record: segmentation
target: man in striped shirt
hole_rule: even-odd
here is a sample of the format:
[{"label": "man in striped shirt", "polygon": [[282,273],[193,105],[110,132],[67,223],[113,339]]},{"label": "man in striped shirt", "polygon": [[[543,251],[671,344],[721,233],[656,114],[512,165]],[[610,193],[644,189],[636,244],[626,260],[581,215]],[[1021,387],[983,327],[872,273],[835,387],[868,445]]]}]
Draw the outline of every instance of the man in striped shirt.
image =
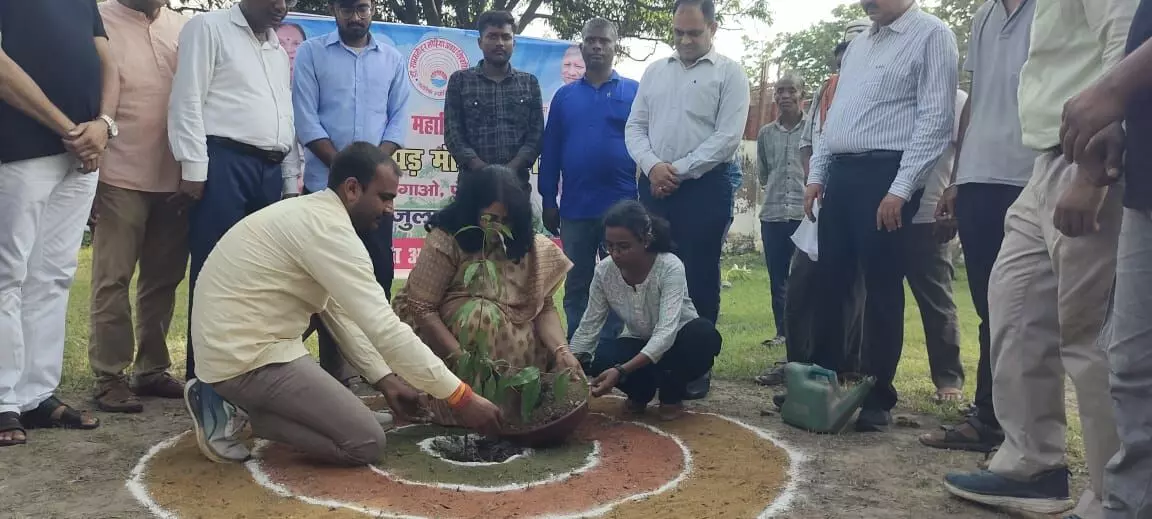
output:
[{"label": "man in striped shirt", "polygon": [[[866,294],[863,356],[866,374],[876,377],[876,385],[866,399],[856,425],[857,430],[870,432],[887,430],[897,398],[893,382],[903,343],[904,269],[900,257],[903,229],[917,211],[925,180],[952,139],[958,71],[958,53],[954,36],[946,24],[915,6],[912,0],[862,0],[862,4],[874,26],[853,40],[845,55],[836,94],[821,139],[816,139],[805,198],[806,211],[811,219],[813,204],[821,200],[818,277],[823,280],[821,322],[840,322],[843,304],[849,298],[858,270],[863,272]],[[843,330],[829,326],[815,330],[815,361],[828,369],[840,369]]]}]

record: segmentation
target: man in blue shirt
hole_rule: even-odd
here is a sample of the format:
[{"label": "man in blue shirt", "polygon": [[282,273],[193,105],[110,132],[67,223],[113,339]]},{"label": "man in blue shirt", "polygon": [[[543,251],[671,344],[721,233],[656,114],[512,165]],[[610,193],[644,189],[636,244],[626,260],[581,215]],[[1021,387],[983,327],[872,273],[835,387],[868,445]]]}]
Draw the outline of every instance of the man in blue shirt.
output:
[{"label": "man in blue shirt", "polygon": [[[564,303],[570,338],[578,326],[587,305],[589,289],[598,257],[602,257],[603,228],[601,219],[606,210],[619,201],[637,199],[636,166],[625,145],[624,130],[639,83],[620,76],[612,69],[618,33],[615,24],[603,18],[595,18],[584,24],[581,51],[587,68],[583,78],[560,88],[553,97],[544,133],[539,178],[539,191],[542,197],[544,226],[551,232],[560,235],[565,253],[574,264],[566,279]],[[620,327],[618,319],[611,315],[601,337],[615,336]],[[558,207],[556,198],[563,179],[563,197]]]},{"label": "man in blue shirt", "polygon": [[[375,143],[389,156],[402,147],[410,88],[403,58],[397,49],[373,37],[369,30],[374,10],[371,0],[329,0],[329,7],[339,31],[305,41],[297,51],[293,84],[293,103],[298,140],[307,147],[304,180],[306,193],[322,191],[327,187],[330,166],[338,151],[357,140]],[[372,260],[377,280],[389,295],[394,273],[392,246],[392,223],[390,219],[375,231],[361,236]],[[321,363],[328,372],[357,392],[366,392],[370,389],[341,356],[333,338],[323,326],[318,324]]]}]

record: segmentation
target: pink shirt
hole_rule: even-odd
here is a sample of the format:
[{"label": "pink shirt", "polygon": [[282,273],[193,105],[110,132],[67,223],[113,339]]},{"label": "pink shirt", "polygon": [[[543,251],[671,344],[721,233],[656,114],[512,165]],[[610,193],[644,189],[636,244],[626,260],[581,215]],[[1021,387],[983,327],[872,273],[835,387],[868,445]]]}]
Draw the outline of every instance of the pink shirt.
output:
[{"label": "pink shirt", "polygon": [[119,127],[119,137],[110,140],[100,170],[100,181],[116,187],[147,192],[176,192],[180,179],[180,168],[170,149],[167,131],[167,111],[177,60],[177,43],[180,32],[187,20],[185,16],[163,7],[156,20],[151,21],[142,13],[126,7],[115,0],[99,3],[99,10],[109,37],[111,51],[119,66],[121,87],[119,108],[113,116]]}]

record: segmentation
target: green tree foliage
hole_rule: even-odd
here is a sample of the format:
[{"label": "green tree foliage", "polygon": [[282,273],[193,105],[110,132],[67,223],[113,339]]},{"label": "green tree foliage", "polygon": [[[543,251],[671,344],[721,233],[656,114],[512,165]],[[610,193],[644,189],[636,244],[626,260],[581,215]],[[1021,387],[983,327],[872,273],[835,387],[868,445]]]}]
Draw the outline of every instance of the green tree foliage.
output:
[{"label": "green tree foliage", "polygon": [[[864,14],[857,2],[836,6],[829,18],[821,21],[800,32],[781,35],[774,44],[780,49],[776,57],[776,63],[782,71],[792,71],[802,76],[811,93],[831,72],[831,54],[834,48],[842,39],[845,27],[849,22],[862,18]],[[926,3],[925,9],[940,18],[951,27],[956,36],[961,59],[966,55],[972,15],[985,0],[936,0]]]},{"label": "green tree foliage", "polygon": [[[377,20],[415,25],[423,25],[473,29],[478,14],[491,9],[512,11],[518,18],[518,33],[537,20],[543,21],[560,39],[573,39],[577,37],[585,22],[592,17],[604,17],[617,23],[622,37],[665,43],[670,42],[673,0],[374,0],[377,7]],[[769,0],[717,0],[719,20],[748,19],[770,22]],[[231,5],[236,0],[185,0],[179,9],[198,11],[217,9]],[[318,14],[328,14],[328,0],[300,0],[294,11]]]},{"label": "green tree foliage", "polygon": [[847,23],[861,18],[864,14],[857,3],[839,5],[832,11],[830,19],[821,21],[800,32],[780,35],[776,41],[776,45],[780,50],[776,57],[776,63],[781,71],[794,72],[804,80],[807,92],[812,93],[831,72],[832,52],[836,45],[842,40]]}]

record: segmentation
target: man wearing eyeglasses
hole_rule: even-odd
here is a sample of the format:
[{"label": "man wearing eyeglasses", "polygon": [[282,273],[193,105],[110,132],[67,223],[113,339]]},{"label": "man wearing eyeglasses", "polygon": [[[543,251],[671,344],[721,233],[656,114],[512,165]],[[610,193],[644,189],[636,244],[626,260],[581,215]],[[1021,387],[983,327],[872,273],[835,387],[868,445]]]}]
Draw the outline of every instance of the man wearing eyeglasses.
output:
[{"label": "man wearing eyeglasses", "polygon": [[[335,18],[338,31],[306,41],[297,51],[293,88],[293,100],[297,139],[307,147],[304,184],[305,193],[324,191],[327,186],[330,167],[337,153],[353,142],[372,142],[390,156],[402,146],[408,114],[406,107],[410,92],[404,59],[398,50],[369,32],[374,12],[371,0],[328,0],[330,12]],[[371,257],[377,281],[389,296],[394,273],[392,250],[392,220],[388,218],[377,229],[360,236]],[[322,324],[317,326],[321,365],[333,376],[357,393],[368,394],[372,390],[342,357],[333,337]]]},{"label": "man wearing eyeglasses", "polygon": [[[299,164],[292,110],[289,60],[274,31],[297,0],[243,0],[229,9],[205,13],[190,20],[179,35],[178,64],[169,106],[168,122],[170,147],[181,166],[182,179],[177,196],[189,205],[190,295],[194,289],[200,270],[219,239],[241,219],[285,197],[298,195]],[[187,379],[195,378],[194,344],[188,346]]]}]

